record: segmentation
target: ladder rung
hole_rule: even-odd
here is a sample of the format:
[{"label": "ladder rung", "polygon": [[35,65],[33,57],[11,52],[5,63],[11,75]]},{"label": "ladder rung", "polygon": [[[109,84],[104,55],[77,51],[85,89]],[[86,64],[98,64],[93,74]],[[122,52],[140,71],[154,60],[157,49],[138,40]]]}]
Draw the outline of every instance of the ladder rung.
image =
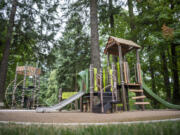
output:
[{"label": "ladder rung", "polygon": [[133,104],[140,105],[151,104],[148,102],[136,102]]},{"label": "ladder rung", "polygon": [[147,97],[145,96],[135,96],[137,97],[132,97],[132,99],[143,99]]},{"label": "ladder rung", "polygon": [[140,86],[140,84],[138,83],[127,83],[127,85],[136,86]]},{"label": "ladder rung", "polygon": [[143,92],[143,90],[130,89],[129,91],[132,92]]}]

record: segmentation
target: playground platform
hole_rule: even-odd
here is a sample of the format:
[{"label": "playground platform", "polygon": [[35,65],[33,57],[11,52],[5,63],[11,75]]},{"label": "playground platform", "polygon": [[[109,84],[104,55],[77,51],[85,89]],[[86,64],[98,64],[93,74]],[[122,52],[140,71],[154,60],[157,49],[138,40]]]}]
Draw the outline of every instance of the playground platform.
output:
[{"label": "playground platform", "polygon": [[68,111],[56,113],[36,113],[35,111],[31,110],[32,111],[24,110],[14,110],[16,111],[10,110],[0,110],[0,121],[15,122],[24,122],[43,123],[94,123],[113,122],[118,122],[137,121],[156,120],[171,119],[180,118],[180,111],[176,110],[167,109],[165,110],[152,110],[140,111],[136,111],[120,112],[107,114],[89,113],[85,113],[78,111]]}]

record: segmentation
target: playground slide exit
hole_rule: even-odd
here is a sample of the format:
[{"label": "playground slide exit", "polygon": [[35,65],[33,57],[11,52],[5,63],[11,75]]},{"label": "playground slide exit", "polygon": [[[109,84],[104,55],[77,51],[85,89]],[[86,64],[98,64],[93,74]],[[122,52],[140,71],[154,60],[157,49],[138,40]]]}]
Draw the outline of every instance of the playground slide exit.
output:
[{"label": "playground slide exit", "polygon": [[41,107],[36,109],[36,112],[42,113],[45,112],[57,112],[64,107],[69,104],[81,97],[86,93],[82,91],[79,91],[78,93],[63,101],[58,104],[54,105],[55,106],[45,107]]},{"label": "playground slide exit", "polygon": [[143,88],[149,95],[162,104],[167,107],[171,109],[180,109],[180,105],[178,105],[172,104],[164,100],[154,93],[144,82],[143,80]]}]

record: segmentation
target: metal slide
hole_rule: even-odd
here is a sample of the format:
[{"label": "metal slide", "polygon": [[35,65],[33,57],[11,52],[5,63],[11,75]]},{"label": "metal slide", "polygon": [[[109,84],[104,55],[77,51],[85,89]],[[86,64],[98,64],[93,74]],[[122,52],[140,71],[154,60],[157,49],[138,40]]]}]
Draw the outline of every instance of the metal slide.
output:
[{"label": "metal slide", "polygon": [[47,112],[57,112],[61,109],[67,105],[71,103],[77,99],[81,97],[86,93],[82,91],[81,91],[76,94],[65,100],[64,100],[58,104],[55,105],[50,107],[41,107],[36,109],[36,112],[40,113]]},{"label": "metal slide", "polygon": [[156,100],[165,106],[172,109],[180,109],[180,105],[178,105],[172,104],[164,100],[154,93],[143,81],[143,89],[151,96]]}]

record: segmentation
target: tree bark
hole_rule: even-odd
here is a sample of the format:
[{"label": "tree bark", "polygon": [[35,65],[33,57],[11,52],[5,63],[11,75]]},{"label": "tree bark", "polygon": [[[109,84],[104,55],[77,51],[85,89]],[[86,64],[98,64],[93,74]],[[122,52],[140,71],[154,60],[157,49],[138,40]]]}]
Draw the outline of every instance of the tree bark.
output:
[{"label": "tree bark", "polygon": [[[114,17],[113,10],[113,5],[112,0],[109,0],[109,18],[111,33],[111,35],[114,36],[114,18],[113,15]],[[112,59],[116,66],[117,61],[117,57],[115,56],[113,56]]]},{"label": "tree bark", "polygon": [[134,33],[135,29],[136,29],[135,24],[135,20],[133,10],[133,5],[132,0],[128,0],[128,5],[129,19],[129,23],[131,30],[131,41],[132,39],[135,43],[137,41],[137,37]]},{"label": "tree bark", "polygon": [[177,61],[176,49],[175,46],[176,48],[175,44],[172,43],[171,46],[171,53],[172,57],[171,55],[172,61],[171,59],[172,63],[172,67],[171,70],[172,68],[173,82],[173,102],[176,103],[180,103],[180,97],[179,82],[178,68]]},{"label": "tree bark", "polygon": [[95,68],[97,68],[99,72],[100,66],[101,68],[100,63],[100,55],[99,42],[98,27],[97,9],[97,0],[90,0],[90,18],[91,34],[91,64],[93,64]]},{"label": "tree bark", "polygon": [[161,51],[161,55],[160,53],[162,61],[162,70],[164,81],[164,85],[166,93],[167,100],[170,101],[171,99],[171,89],[169,79],[169,74],[167,64],[165,53],[165,51]]},{"label": "tree bark", "polygon": [[[176,47],[176,45],[172,43],[171,44],[171,54],[172,68],[171,67],[173,78],[173,103],[180,103],[180,97],[179,82],[178,67],[177,62]],[[171,7],[171,9],[174,14],[173,8],[174,10],[174,6],[176,1],[172,0],[170,1]],[[172,18],[173,20],[173,15]]]},{"label": "tree bark", "polygon": [[8,66],[8,61],[10,50],[11,42],[12,38],[12,34],[14,25],[14,20],[16,12],[17,2],[17,0],[13,0],[12,5],[12,7],[10,15],[8,28],[7,33],[5,48],[4,50],[2,59],[0,69],[0,101],[1,103],[4,99],[5,85],[5,83],[7,74]]}]

